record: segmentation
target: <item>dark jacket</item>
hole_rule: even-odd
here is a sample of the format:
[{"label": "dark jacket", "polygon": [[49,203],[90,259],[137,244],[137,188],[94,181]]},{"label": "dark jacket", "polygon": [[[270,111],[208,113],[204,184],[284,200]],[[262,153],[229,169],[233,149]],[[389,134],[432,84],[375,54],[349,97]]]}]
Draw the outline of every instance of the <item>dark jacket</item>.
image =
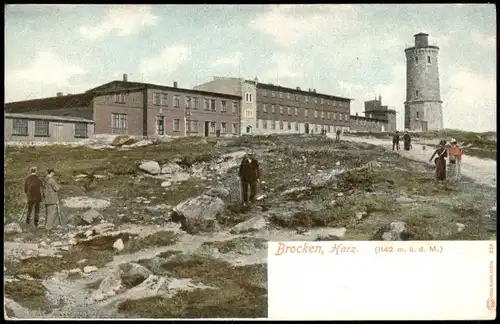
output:
[{"label": "dark jacket", "polygon": [[393,137],[393,143],[395,143],[399,142],[400,138],[400,135],[398,134],[394,134]]},{"label": "dark jacket", "polygon": [[340,129],[339,131],[338,129],[336,132],[337,135],[340,135],[341,133]]},{"label": "dark jacket", "polygon": [[260,174],[259,165],[256,159],[252,158],[251,157],[249,162],[247,157],[244,157],[240,165],[239,172],[239,174],[238,174],[242,181],[251,183],[256,181],[260,178]]},{"label": "dark jacket", "polygon": [[27,200],[31,202],[41,202],[42,198],[42,192],[43,184],[39,177],[35,174],[31,174],[26,178],[25,182],[24,191],[27,196]]}]

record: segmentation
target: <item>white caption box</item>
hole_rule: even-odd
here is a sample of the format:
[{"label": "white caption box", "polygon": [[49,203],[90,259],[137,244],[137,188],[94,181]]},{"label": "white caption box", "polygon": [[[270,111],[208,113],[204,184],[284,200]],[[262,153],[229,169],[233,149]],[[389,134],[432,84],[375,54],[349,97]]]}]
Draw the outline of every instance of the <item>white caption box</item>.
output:
[{"label": "white caption box", "polygon": [[365,241],[361,242],[334,241],[330,242],[268,242],[268,277],[269,319],[310,320],[483,320],[496,318],[496,241],[443,241],[387,242]]}]

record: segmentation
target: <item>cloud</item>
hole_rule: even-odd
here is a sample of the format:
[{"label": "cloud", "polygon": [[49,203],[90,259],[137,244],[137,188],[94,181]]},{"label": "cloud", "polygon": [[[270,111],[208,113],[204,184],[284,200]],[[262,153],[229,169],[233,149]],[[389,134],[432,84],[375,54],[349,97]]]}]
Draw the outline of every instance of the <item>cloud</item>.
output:
[{"label": "cloud", "polygon": [[182,65],[191,59],[192,53],[190,47],[178,44],[167,47],[157,55],[150,58],[143,59],[139,65],[140,71],[143,75],[145,79],[151,78],[149,79],[167,78],[173,73]]},{"label": "cloud", "polygon": [[239,52],[235,52],[228,56],[219,58],[214,62],[211,65],[211,67],[216,67],[226,65],[224,66],[229,66],[236,67],[240,64],[243,54],[243,53]]},{"label": "cloud", "polygon": [[494,35],[488,36],[478,32],[474,32],[472,35],[472,39],[473,43],[486,49],[493,50],[497,49],[496,48],[496,38]]},{"label": "cloud", "polygon": [[102,20],[102,22],[94,26],[83,26],[78,29],[81,35],[88,39],[95,40],[106,36],[116,30],[118,36],[127,36],[135,33],[146,26],[153,26],[158,22],[159,18],[152,13],[152,6],[148,5],[115,5],[110,6]]},{"label": "cloud", "polygon": [[83,75],[87,72],[79,66],[65,61],[55,54],[47,51],[42,51],[37,53],[35,59],[25,68],[6,72],[5,82],[6,86],[6,101],[21,100],[44,96],[54,96],[56,92],[68,89],[74,89],[78,88],[78,84],[72,82],[71,78]]},{"label": "cloud", "polygon": [[279,83],[285,85],[289,82],[301,75],[297,71],[297,64],[296,59],[292,56],[287,54],[281,53],[276,53],[271,56],[269,67],[266,71],[262,76],[263,80],[267,80],[271,83]]},{"label": "cloud", "polygon": [[354,6],[350,5],[276,5],[269,11],[258,16],[249,22],[249,27],[262,32],[274,38],[276,42],[282,45],[292,45],[297,43],[301,40],[309,37],[313,37],[325,32],[330,33],[337,31],[344,32],[355,25],[356,13]]}]

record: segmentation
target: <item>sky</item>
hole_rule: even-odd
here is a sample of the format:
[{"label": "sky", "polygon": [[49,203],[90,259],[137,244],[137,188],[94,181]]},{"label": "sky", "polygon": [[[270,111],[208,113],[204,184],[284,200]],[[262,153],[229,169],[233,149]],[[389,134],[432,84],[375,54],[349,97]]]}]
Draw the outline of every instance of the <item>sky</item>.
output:
[{"label": "sky", "polygon": [[212,80],[214,76],[242,77],[289,87],[313,88],[319,92],[353,99],[351,114],[364,112],[364,102],[381,94],[383,104],[398,110],[398,128],[404,128],[404,103],[406,96],[406,61],[404,49],[414,44],[413,35],[422,32],[429,34],[429,40],[439,45],[439,70],[445,127],[474,131],[496,131],[496,7],[492,4],[331,4],[288,5],[6,5],[5,10],[5,102],[54,96],[57,92],[78,93],[122,77],[125,72],[131,81],[170,85],[177,80],[179,87],[188,88]]}]

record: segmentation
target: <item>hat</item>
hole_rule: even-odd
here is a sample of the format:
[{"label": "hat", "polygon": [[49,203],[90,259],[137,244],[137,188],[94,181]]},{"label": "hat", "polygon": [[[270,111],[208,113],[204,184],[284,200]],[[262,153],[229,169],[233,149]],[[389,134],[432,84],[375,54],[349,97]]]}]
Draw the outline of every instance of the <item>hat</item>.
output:
[{"label": "hat", "polygon": [[54,173],[54,169],[52,168],[48,168],[47,171],[48,174],[52,173],[53,171]]},{"label": "hat", "polygon": [[36,173],[37,171],[37,167],[31,167],[30,170],[31,173]]},{"label": "hat", "polygon": [[447,141],[446,143],[446,140],[440,140],[439,144],[442,145],[446,145]]},{"label": "hat", "polygon": [[450,140],[450,143],[454,144],[457,143],[457,140],[453,138]]}]

